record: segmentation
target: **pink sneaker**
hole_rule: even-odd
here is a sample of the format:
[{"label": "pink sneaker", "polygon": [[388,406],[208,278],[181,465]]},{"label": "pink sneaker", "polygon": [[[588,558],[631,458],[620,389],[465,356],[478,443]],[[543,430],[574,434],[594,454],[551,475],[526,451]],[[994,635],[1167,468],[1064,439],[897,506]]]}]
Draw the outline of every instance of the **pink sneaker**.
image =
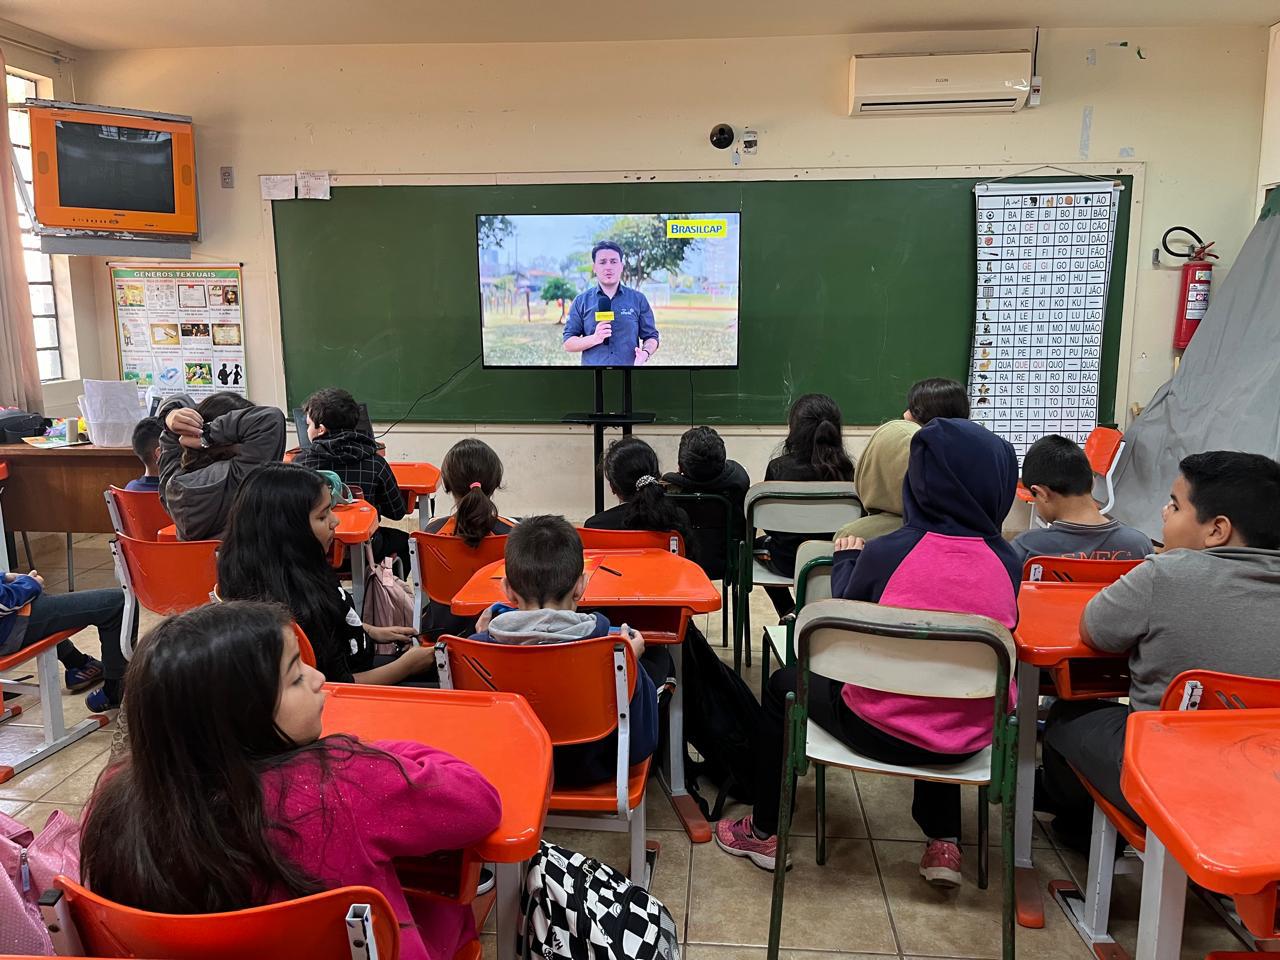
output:
[{"label": "pink sneaker", "polygon": [[[752,817],[749,815],[739,820],[722,819],[715,824],[715,839],[719,847],[734,857],[748,857],[756,866],[772,872],[776,867],[777,837],[773,835],[764,841],[755,836],[752,825]],[[787,868],[791,866],[790,856],[788,856]]]},{"label": "pink sneaker", "polygon": [[958,888],[962,883],[961,864],[962,856],[960,848],[954,843],[942,840],[930,839],[919,866],[921,876],[929,883],[940,888]]}]

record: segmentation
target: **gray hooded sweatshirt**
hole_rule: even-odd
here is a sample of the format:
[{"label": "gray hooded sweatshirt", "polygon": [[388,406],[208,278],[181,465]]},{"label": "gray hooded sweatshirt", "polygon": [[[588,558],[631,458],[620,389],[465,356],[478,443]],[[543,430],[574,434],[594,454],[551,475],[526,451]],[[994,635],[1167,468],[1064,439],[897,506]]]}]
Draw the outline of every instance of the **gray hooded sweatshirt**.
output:
[{"label": "gray hooded sweatshirt", "polygon": [[[166,428],[161,432],[160,494],[163,504],[174,521],[180,540],[222,539],[225,534],[233,499],[245,477],[260,464],[282,460],[285,446],[285,420],[282,411],[273,407],[254,406],[225,414],[209,423],[209,442],[222,456],[189,469],[183,466],[185,448],[179,442],[179,438]],[[175,395],[164,404],[158,414],[161,420],[175,408],[196,408],[196,403],[187,395]]]}]

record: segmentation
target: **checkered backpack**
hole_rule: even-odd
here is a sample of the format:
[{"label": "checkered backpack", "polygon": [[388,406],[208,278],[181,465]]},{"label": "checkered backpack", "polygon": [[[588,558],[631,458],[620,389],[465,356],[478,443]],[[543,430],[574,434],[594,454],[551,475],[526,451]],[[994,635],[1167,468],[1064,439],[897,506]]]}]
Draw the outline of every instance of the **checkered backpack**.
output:
[{"label": "checkered backpack", "polygon": [[601,862],[545,842],[530,863],[521,900],[521,919],[518,949],[520,957],[535,960],[680,960],[679,940],[674,920],[666,907],[645,889],[630,882],[624,875]]}]

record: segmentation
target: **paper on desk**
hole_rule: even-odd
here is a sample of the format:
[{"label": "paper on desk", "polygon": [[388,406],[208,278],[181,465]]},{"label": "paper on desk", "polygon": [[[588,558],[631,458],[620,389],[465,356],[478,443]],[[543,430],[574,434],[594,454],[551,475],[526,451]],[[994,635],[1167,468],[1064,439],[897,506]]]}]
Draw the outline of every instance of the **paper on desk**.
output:
[{"label": "paper on desk", "polygon": [[283,175],[260,175],[260,186],[261,200],[290,200],[296,197],[297,182],[294,174],[287,174]]},{"label": "paper on desk", "polygon": [[326,171],[298,171],[296,176],[297,188],[297,195],[299,199],[314,199],[327,200],[331,199],[330,186],[330,174]]}]

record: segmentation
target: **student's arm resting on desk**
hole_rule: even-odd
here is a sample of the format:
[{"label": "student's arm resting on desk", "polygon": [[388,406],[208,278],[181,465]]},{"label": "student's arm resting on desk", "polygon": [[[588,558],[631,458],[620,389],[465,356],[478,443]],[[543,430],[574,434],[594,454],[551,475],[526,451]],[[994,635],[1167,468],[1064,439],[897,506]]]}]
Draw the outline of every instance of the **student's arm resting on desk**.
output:
[{"label": "student's arm resting on desk", "polygon": [[420,743],[404,741],[380,741],[371,745],[394,756],[403,772],[393,762],[379,757],[359,758],[360,805],[369,815],[361,818],[363,843],[387,858],[426,855],[441,850],[463,849],[485,838],[499,825],[502,804],[495,788],[473,766],[445,752]]},{"label": "student's arm resting on desk", "polygon": [[836,598],[870,600],[870,592],[867,584],[861,583],[857,577],[858,563],[866,543],[860,538],[842,538],[836,541],[833,557],[832,582],[832,595]]},{"label": "student's arm resting on desk", "polygon": [[1091,648],[1104,652],[1124,654],[1150,633],[1150,610],[1154,596],[1155,563],[1147,561],[1101,591],[1088,602],[1081,616],[1079,630],[1082,641]]},{"label": "student's arm resting on desk", "polygon": [[434,663],[434,646],[415,646],[407,649],[401,655],[391,662],[354,675],[355,682],[361,684],[384,685],[394,685],[409,677],[429,669]]}]

